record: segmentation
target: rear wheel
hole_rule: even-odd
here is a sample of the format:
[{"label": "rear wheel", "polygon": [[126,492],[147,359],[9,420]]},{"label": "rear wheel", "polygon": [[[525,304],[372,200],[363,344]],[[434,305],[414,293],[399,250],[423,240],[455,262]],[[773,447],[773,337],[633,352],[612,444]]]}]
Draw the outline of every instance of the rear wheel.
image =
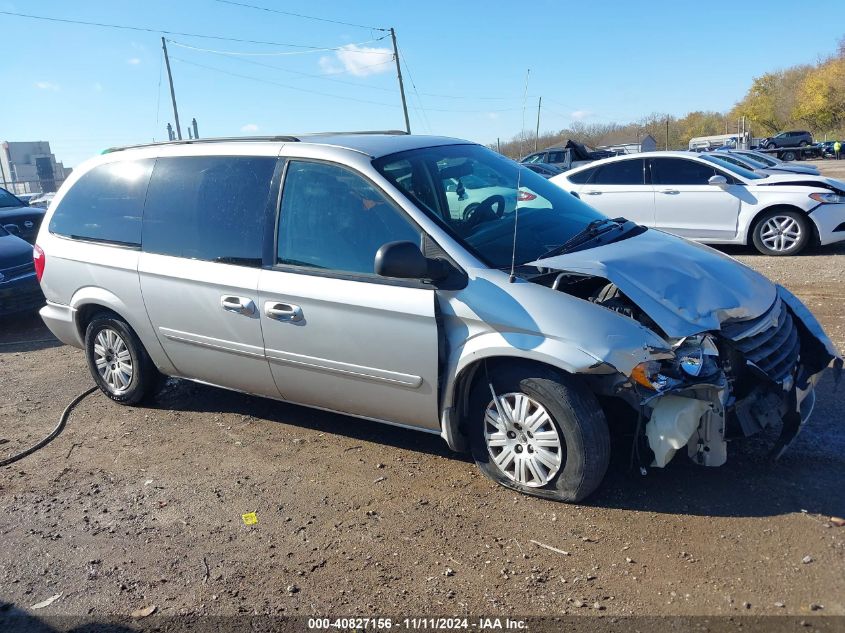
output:
[{"label": "rear wheel", "polygon": [[783,161],[792,161],[796,160],[796,156],[797,156],[796,152],[792,150],[787,150],[789,151],[784,152],[781,157]]},{"label": "rear wheel", "polygon": [[808,219],[803,213],[789,210],[774,210],[763,214],[755,225],[752,236],[753,244],[761,254],[776,256],[795,255],[805,249],[811,241],[811,231]]},{"label": "rear wheel", "polygon": [[505,486],[527,494],[569,502],[581,501],[599,486],[607,470],[610,450],[609,431],[604,415],[594,396],[574,377],[542,369],[501,368],[488,379],[482,376],[474,386],[470,401],[471,447],[477,465],[487,477]]},{"label": "rear wheel", "polygon": [[135,333],[127,323],[112,313],[102,313],[95,316],[87,326],[85,338],[85,348],[89,369],[95,381],[105,395],[117,402],[124,404],[136,404],[156,391],[160,383],[161,376]]}]

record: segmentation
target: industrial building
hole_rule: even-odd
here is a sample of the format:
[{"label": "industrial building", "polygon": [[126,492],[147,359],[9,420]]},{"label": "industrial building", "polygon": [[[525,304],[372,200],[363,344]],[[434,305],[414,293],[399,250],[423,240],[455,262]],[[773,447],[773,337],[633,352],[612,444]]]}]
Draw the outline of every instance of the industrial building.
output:
[{"label": "industrial building", "polygon": [[72,170],[57,161],[48,141],[17,142],[3,141],[0,145],[0,185],[13,193],[44,193],[55,192]]}]

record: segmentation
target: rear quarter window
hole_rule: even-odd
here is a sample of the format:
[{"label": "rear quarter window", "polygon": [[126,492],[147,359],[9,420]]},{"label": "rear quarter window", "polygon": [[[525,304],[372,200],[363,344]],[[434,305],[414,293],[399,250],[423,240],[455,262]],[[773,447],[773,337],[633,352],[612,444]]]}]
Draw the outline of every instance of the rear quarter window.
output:
[{"label": "rear quarter window", "polygon": [[52,216],[49,227],[51,233],[68,237],[136,246],[141,244],[142,211],[147,188],[154,163],[152,159],[134,161],[119,161],[98,166],[85,173],[65,194]]}]

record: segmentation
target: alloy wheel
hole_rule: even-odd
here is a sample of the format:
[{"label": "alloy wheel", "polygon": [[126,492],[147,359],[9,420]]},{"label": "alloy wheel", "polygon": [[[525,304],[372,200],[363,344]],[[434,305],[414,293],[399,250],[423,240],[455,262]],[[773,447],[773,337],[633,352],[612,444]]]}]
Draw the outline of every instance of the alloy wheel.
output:
[{"label": "alloy wheel", "polygon": [[783,253],[793,249],[800,242],[802,235],[802,229],[800,225],[794,218],[787,216],[775,216],[765,221],[760,230],[760,238],[763,244],[772,251]]},{"label": "alloy wheel", "polygon": [[484,419],[484,438],[490,456],[501,472],[511,480],[528,487],[541,487],[550,482],[558,473],[565,458],[565,447],[558,430],[548,412],[540,403],[523,393],[509,393],[499,396],[495,395],[486,408]]},{"label": "alloy wheel", "polygon": [[115,395],[119,395],[125,392],[130,386],[134,371],[131,355],[125,341],[118,332],[110,328],[104,328],[97,333],[94,344],[94,359],[99,374],[108,387],[109,391]]}]

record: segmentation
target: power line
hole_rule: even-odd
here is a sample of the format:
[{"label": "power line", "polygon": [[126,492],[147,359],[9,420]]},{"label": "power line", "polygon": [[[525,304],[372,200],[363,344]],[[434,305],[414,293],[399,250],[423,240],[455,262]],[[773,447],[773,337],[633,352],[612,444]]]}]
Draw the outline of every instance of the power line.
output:
[{"label": "power line", "polygon": [[[171,57],[171,61],[176,61],[216,72],[257,82],[291,89],[296,91],[345,100],[394,108],[400,108],[401,106],[387,103],[338,95],[330,93],[326,93],[257,77],[242,74],[226,70],[220,68],[186,60],[181,58]],[[426,108],[431,112],[470,113],[499,112],[517,111],[522,108],[511,108],[492,110],[441,109],[435,108]]]},{"label": "power line", "polygon": [[[325,80],[352,86],[393,93],[395,89],[388,88],[339,79],[335,78],[329,75],[346,74],[350,71],[341,71],[319,74],[307,73],[286,68],[253,60],[236,58],[239,62],[276,70],[300,76]],[[391,58],[387,61],[360,67],[363,68],[369,68],[381,66],[395,63]],[[172,40],[167,40],[172,43]]]},{"label": "power line", "polygon": [[[225,51],[198,47],[176,41],[168,38],[168,41],[180,47],[198,51],[222,55],[234,56],[238,57],[243,56],[285,56],[307,54],[316,52],[337,51],[347,50],[351,46],[358,47],[380,41],[389,36],[383,36],[374,39],[361,42],[348,44],[341,47],[329,47],[321,48],[313,47],[309,50],[303,51],[261,52],[239,51]],[[371,54],[386,55],[390,53],[387,49],[375,49],[373,50],[353,50],[358,54]]]},{"label": "power line", "polygon": [[258,82],[282,87],[297,91],[344,100],[352,101],[395,108],[400,106],[386,103],[349,97],[316,91],[300,87],[242,74],[233,72],[218,68],[174,57],[171,57],[172,60],[213,71],[233,76]]},{"label": "power line", "polygon": [[[349,70],[343,70],[317,74],[304,72],[252,60],[241,59],[242,56],[266,56],[295,55],[299,52],[259,52],[255,53],[245,52],[216,50],[193,46],[167,38],[168,42],[182,48],[224,56],[233,56],[241,62],[273,69],[292,74],[331,81],[359,87],[389,92],[393,93],[393,89],[337,79],[333,79],[330,75],[349,74]],[[493,97],[462,95],[453,95],[419,92],[414,84],[414,89],[418,95],[437,98],[464,100],[509,100],[520,99],[520,97]],[[361,66],[361,69],[371,68],[393,63],[394,59],[389,59],[383,62]],[[373,51],[355,51],[384,55],[390,55],[386,48],[384,53]],[[370,42],[380,41],[389,36],[384,36]],[[400,52],[405,56],[404,49],[400,48]],[[406,60],[404,64],[410,74]],[[365,44],[369,42],[363,42],[359,44]]]},{"label": "power line", "polygon": [[0,15],[5,15],[45,21],[107,28],[170,35],[182,36],[233,42],[307,49],[315,51],[341,50],[341,47],[318,47],[269,41],[251,40],[222,36],[192,33],[171,31],[162,29],[103,23],[35,15],[6,11],[0,11]]},{"label": "power line", "polygon": [[363,25],[307,15],[275,9],[228,0],[214,0],[220,3],[258,10],[295,17],[336,24],[372,30],[383,31],[388,31],[389,29]]},{"label": "power line", "polygon": [[403,50],[400,49],[402,56],[402,60],[406,68],[408,76],[415,94],[421,116],[430,134],[433,133],[431,126],[421,100],[419,91],[417,89],[408,63],[408,59]]}]

